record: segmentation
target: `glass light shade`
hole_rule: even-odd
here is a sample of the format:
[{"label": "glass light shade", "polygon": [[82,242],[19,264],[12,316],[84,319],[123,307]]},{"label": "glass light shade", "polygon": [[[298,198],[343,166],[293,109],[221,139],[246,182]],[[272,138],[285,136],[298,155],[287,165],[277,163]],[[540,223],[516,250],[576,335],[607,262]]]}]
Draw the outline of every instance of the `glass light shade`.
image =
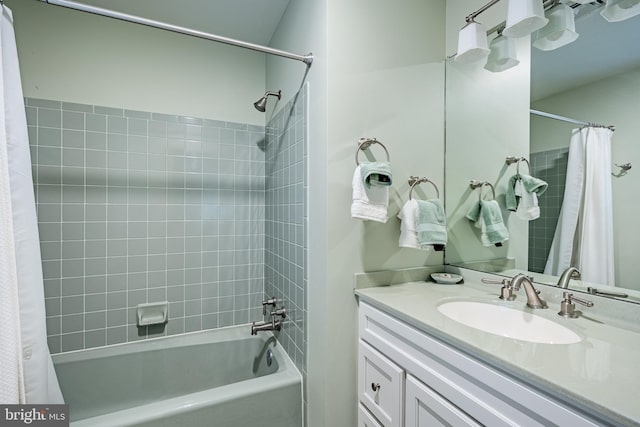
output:
[{"label": "glass light shade", "polygon": [[560,4],[547,11],[546,15],[549,20],[547,25],[534,33],[532,45],[540,50],[547,51],[555,49],[570,43],[577,39],[579,35],[575,31],[575,19],[573,9],[569,6],[565,4]]},{"label": "glass light shade", "polygon": [[637,15],[640,14],[640,0],[607,0],[605,7],[601,12],[601,14],[608,22],[617,22],[625,20]]},{"label": "glass light shade", "polygon": [[513,67],[519,64],[516,53],[515,40],[499,35],[490,42],[490,51],[487,62],[484,68],[493,72],[500,72]]},{"label": "glass light shade", "polygon": [[456,62],[468,63],[477,61],[484,58],[489,55],[486,31],[482,24],[475,22],[470,22],[460,30],[458,38],[458,49],[455,58]]},{"label": "glass light shade", "polygon": [[544,15],[543,0],[508,0],[506,27],[503,31],[504,36],[516,38],[526,36],[543,27],[547,24],[548,20]]}]

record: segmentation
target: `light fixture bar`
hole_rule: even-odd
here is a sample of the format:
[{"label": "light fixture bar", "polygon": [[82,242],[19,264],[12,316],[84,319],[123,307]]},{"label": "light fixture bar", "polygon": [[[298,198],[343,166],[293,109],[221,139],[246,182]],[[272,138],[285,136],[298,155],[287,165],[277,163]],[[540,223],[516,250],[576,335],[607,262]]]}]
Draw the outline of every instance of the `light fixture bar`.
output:
[{"label": "light fixture bar", "polygon": [[265,46],[195,30],[188,28],[174,25],[124,13],[67,0],[42,0],[46,3],[67,8],[99,15],[156,28],[222,43],[256,51],[300,61],[310,66],[314,60],[312,54],[304,55],[299,55]]},{"label": "light fixture bar", "polygon": [[465,18],[467,22],[471,22],[479,15],[500,1],[501,0],[491,0],[490,2],[481,7],[481,8],[470,14]]}]

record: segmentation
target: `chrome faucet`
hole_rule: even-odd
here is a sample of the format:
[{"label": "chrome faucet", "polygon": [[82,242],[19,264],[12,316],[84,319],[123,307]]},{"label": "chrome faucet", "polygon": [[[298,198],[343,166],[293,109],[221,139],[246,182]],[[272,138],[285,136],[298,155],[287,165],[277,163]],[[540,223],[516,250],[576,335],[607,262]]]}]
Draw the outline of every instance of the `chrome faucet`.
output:
[{"label": "chrome faucet", "polygon": [[544,309],[548,307],[545,301],[539,297],[539,291],[536,290],[530,278],[525,275],[520,273],[513,277],[509,285],[514,289],[519,290],[521,285],[523,286],[526,294],[527,300],[527,306],[534,309]]},{"label": "chrome faucet", "polygon": [[261,322],[252,322],[251,331],[251,335],[256,335],[260,331],[280,331],[282,327],[282,320],[277,318],[273,317],[271,322],[259,321]]},{"label": "chrome faucet", "polygon": [[580,271],[574,267],[569,267],[563,272],[558,281],[557,286],[564,289],[567,289],[569,284],[570,279],[580,279],[581,275]]}]

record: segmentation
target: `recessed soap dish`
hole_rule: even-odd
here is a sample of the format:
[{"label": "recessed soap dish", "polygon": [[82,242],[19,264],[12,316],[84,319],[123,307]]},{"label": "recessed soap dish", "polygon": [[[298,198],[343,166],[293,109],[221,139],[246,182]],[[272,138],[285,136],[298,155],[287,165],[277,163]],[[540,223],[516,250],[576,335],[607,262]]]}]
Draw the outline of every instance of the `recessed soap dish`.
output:
[{"label": "recessed soap dish", "polygon": [[140,304],[137,305],[137,326],[143,326],[166,323],[168,320],[168,301]]}]

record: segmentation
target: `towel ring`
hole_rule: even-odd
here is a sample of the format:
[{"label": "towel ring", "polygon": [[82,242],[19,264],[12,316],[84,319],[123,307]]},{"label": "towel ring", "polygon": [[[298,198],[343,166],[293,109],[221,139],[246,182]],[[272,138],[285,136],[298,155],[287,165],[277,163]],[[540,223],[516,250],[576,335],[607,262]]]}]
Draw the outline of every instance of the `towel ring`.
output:
[{"label": "towel ring", "polygon": [[415,176],[410,176],[408,182],[410,186],[409,196],[409,200],[412,200],[412,192],[414,187],[422,183],[430,183],[435,188],[437,197],[439,199],[440,197],[439,190],[436,184],[432,181],[425,177],[420,178]]},{"label": "towel ring", "polygon": [[470,186],[473,190],[474,189],[480,188],[479,195],[479,202],[482,201],[482,191],[484,187],[484,186],[488,186],[491,188],[493,201],[494,199],[495,201],[495,189],[493,185],[490,182],[486,181],[471,180],[470,182]]},{"label": "towel ring", "polygon": [[386,153],[387,161],[390,161],[390,156],[388,151],[384,144],[383,144],[375,138],[360,138],[358,141],[358,149],[356,150],[355,157],[356,165],[360,165],[359,164],[358,156],[360,151],[367,150],[373,144],[377,144],[381,145],[385,152]]},{"label": "towel ring", "polygon": [[531,169],[530,164],[527,158],[523,157],[520,157],[508,156],[505,161],[507,165],[512,165],[510,164],[516,163],[517,168],[516,172],[518,176],[520,175],[519,170],[519,168],[520,162],[524,161],[527,165],[529,173],[531,173]]}]

